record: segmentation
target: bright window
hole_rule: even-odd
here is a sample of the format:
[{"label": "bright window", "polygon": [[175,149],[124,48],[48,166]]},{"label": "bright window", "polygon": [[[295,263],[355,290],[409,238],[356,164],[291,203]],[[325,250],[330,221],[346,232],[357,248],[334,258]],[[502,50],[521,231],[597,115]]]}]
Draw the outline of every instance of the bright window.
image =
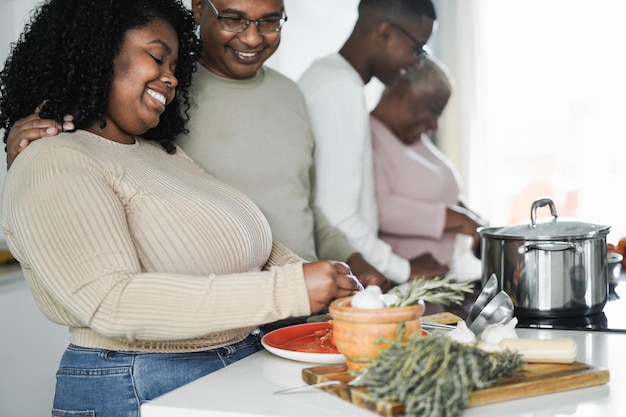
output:
[{"label": "bright window", "polygon": [[[462,103],[454,112],[472,115],[460,130],[454,126],[446,130],[458,132],[458,137],[442,137],[448,148],[466,150],[458,161],[464,168],[470,205],[491,220],[492,225],[504,225],[529,220],[532,200],[545,195],[552,196],[559,216],[574,216],[582,220],[611,225],[610,243],[626,235],[626,198],[623,182],[626,177],[626,132],[623,124],[626,119],[626,63],[622,51],[626,35],[626,3],[616,0],[583,1],[579,0],[474,0],[462,6],[460,1],[453,1],[453,7],[446,0],[438,5],[454,8],[450,15],[440,15],[440,36],[445,38],[451,22],[458,23],[458,19],[473,19],[460,26],[472,32],[457,34],[457,38],[470,38],[471,42],[440,42],[439,49],[452,63],[457,85],[455,101]],[[461,119],[454,113],[448,116],[448,124]],[[459,14],[459,7],[470,8],[469,13]],[[464,71],[472,72],[469,80]],[[547,210],[539,214],[549,215]]]}]

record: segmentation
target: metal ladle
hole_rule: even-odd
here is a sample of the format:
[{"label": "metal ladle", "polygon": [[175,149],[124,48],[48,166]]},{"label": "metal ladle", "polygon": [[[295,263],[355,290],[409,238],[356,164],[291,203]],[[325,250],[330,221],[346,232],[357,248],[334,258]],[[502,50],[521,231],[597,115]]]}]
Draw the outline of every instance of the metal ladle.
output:
[{"label": "metal ladle", "polygon": [[496,275],[492,274],[485,284],[483,288],[479,294],[465,321],[468,327],[472,326],[471,325],[479,314],[485,307],[492,298],[496,295],[498,288],[498,284]]},{"label": "metal ladle", "polygon": [[512,300],[506,292],[501,291],[492,298],[468,327],[476,336],[482,332],[488,324],[506,324],[513,318],[514,306]]}]

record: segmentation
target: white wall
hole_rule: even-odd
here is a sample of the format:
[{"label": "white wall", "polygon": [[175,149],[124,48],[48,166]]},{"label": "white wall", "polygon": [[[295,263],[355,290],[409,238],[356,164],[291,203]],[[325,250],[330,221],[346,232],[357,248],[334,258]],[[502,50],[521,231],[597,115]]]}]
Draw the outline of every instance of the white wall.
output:
[{"label": "white wall", "polygon": [[[314,59],[319,58],[338,51],[350,34],[357,17],[357,7],[360,0],[317,0],[313,1],[293,0],[285,0],[285,6],[289,21],[284,25],[280,48],[268,61],[267,65],[278,70],[296,81],[308,67]],[[374,79],[365,87],[369,106],[373,108],[379,97],[383,87],[379,80]]]}]

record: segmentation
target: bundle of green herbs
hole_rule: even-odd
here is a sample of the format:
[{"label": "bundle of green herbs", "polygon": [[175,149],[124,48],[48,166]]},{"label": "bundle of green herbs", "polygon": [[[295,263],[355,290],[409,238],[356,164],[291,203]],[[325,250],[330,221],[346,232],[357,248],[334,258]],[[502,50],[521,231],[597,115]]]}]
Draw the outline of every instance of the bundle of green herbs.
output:
[{"label": "bundle of green herbs", "polygon": [[463,281],[457,282],[448,277],[436,277],[431,279],[421,278],[415,279],[410,282],[407,289],[401,291],[393,290],[390,293],[398,296],[398,301],[393,303],[392,307],[402,307],[416,304],[421,300],[435,304],[439,304],[448,305],[452,303],[459,304],[464,300],[464,293],[472,293],[474,286],[473,282]]},{"label": "bundle of green herbs", "polygon": [[375,400],[383,400],[405,404],[405,417],[458,417],[468,405],[471,391],[492,386],[499,378],[512,375],[523,367],[524,363],[520,354],[512,351],[494,352],[487,352],[473,345],[463,344],[454,341],[444,335],[438,336],[415,336],[405,343],[396,341],[367,367],[355,373],[356,386],[366,387],[368,394]]}]

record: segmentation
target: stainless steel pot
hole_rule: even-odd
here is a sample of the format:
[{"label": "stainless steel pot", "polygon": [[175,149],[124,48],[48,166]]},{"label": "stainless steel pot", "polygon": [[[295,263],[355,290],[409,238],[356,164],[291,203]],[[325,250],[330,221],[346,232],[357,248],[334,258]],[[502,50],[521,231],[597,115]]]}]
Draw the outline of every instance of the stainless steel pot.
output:
[{"label": "stainless steel pot", "polygon": [[[607,248],[606,240],[610,227],[570,220],[559,220],[552,200],[545,198],[533,202],[531,209],[531,222],[507,227],[484,227],[477,229],[481,236],[482,252],[482,278],[483,284],[493,274],[497,275],[500,288],[508,293],[513,301],[516,316],[549,317],[582,316],[601,312],[607,300],[608,290]],[[552,217],[549,221],[537,222],[536,210],[547,205],[550,207]]]}]

